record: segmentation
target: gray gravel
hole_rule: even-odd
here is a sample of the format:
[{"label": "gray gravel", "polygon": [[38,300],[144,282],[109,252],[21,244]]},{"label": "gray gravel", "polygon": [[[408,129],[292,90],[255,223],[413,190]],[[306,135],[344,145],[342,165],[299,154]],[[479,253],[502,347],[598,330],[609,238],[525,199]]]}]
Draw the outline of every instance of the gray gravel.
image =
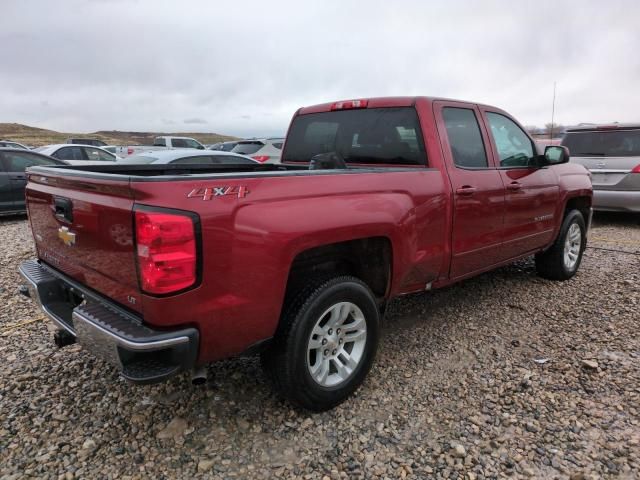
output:
[{"label": "gray gravel", "polygon": [[358,394],[330,413],[311,414],[293,409],[274,396],[255,358],[230,360],[209,367],[213,379],[204,387],[191,387],[185,375],[162,385],[141,387],[124,383],[112,368],[74,345],[58,351],[51,342],[51,331],[46,320],[15,326],[43,316],[31,301],[18,296],[18,262],[33,255],[28,223],[22,218],[0,219],[0,471],[1,478],[331,478],[456,478],[468,480],[506,476],[561,479],[640,478],[640,227],[632,216],[597,216],[591,246],[637,253],[635,255],[588,248],[579,275],[569,282],[555,283],[537,278],[531,261],[521,262],[441,291],[404,297],[393,302],[384,326],[383,340],[376,365]]}]

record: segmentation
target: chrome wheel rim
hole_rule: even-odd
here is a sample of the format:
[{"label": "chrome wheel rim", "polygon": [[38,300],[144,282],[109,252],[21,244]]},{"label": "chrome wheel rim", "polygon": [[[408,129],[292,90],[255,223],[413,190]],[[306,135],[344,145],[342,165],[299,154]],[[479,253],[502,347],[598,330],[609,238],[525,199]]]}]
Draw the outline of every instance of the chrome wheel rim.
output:
[{"label": "chrome wheel rim", "polygon": [[308,371],[315,382],[324,387],[334,387],[348,380],[353,374],[364,357],[367,335],[366,321],[362,310],[356,305],[350,302],[341,302],[335,304],[326,310],[320,317],[313,328],[308,342],[306,359]]},{"label": "chrome wheel rim", "polygon": [[579,224],[573,223],[570,227],[567,233],[564,248],[564,261],[565,267],[569,270],[573,270],[577,263],[580,252],[582,240],[582,233]]}]

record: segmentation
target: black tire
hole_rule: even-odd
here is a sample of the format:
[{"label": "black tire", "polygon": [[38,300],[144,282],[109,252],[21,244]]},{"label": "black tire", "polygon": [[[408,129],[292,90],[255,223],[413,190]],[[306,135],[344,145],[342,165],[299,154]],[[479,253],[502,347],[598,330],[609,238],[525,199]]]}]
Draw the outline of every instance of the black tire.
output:
[{"label": "black tire", "polygon": [[[538,275],[544,278],[563,281],[572,278],[576,273],[580,265],[584,251],[586,247],[586,229],[584,217],[579,210],[571,210],[565,216],[557,238],[552,246],[543,252],[536,254],[535,259],[536,268]],[[581,237],[580,246],[577,260],[572,267],[568,267],[565,263],[564,258],[564,252],[565,244],[570,229],[574,224],[579,226]]]},{"label": "black tire", "polygon": [[[285,307],[279,328],[272,344],[261,356],[262,365],[278,393],[295,406],[318,412],[330,409],[341,403],[353,393],[364,380],[373,363],[377,349],[379,337],[379,313],[374,295],[365,283],[354,277],[348,276],[341,276],[332,279],[316,280],[300,291]],[[328,387],[315,382],[307,365],[309,353],[308,346],[314,327],[328,309],[340,302],[349,302],[357,306],[363,314],[366,325],[366,339],[360,360],[350,375],[338,385]]]}]

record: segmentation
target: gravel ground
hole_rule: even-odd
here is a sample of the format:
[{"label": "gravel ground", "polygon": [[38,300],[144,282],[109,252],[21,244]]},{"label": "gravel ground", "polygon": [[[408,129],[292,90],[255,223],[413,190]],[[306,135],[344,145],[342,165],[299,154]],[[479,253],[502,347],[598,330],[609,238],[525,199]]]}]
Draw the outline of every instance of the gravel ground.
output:
[{"label": "gravel ground", "polygon": [[587,251],[579,274],[570,282],[556,283],[537,278],[531,261],[522,262],[437,292],[407,296],[393,302],[384,325],[382,345],[373,371],[357,394],[335,410],[316,415],[297,411],[275,397],[254,358],[230,360],[209,367],[213,379],[204,387],[192,387],[184,375],[162,385],[139,387],[124,383],[113,369],[74,345],[58,351],[52,344],[50,327],[33,303],[15,293],[21,281],[16,271],[20,261],[34,255],[27,221],[20,217],[0,220],[0,454],[0,477],[5,478],[421,478],[458,478],[468,480],[509,476],[558,479],[640,478],[640,268],[640,226],[629,216],[599,215],[595,223]]}]

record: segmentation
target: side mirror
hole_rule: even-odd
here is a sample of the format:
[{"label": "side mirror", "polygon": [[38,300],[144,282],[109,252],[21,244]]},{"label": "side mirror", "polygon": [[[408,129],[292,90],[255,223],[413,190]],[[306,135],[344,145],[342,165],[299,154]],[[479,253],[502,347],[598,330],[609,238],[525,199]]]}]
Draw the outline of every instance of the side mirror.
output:
[{"label": "side mirror", "polygon": [[199,145],[197,148],[197,149],[202,150],[206,149],[205,148],[203,145]]},{"label": "side mirror", "polygon": [[570,153],[568,148],[564,146],[555,146],[546,146],[544,154],[545,162],[548,165],[555,165],[569,162],[570,157]]}]

